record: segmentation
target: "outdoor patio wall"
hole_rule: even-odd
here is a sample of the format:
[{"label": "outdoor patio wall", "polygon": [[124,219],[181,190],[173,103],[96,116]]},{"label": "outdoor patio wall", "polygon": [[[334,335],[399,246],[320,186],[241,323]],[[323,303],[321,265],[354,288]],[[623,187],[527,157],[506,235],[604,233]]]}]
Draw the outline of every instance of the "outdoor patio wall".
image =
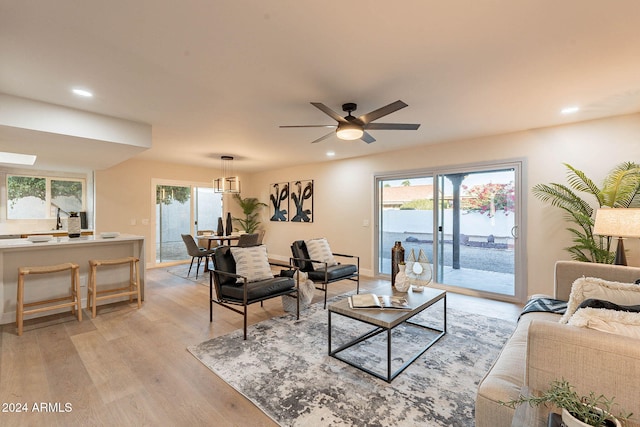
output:
[{"label": "outdoor patio wall", "polygon": [[[522,158],[526,161],[524,190],[526,251],[528,294],[553,292],[553,268],[555,261],[569,259],[568,253],[563,249],[572,243],[561,211],[541,202],[533,196],[530,190],[537,183],[566,182],[565,162],[583,171],[598,184],[614,166],[625,161],[640,161],[640,114],[633,114],[548,128],[544,128],[435,145],[426,145],[408,150],[401,150],[345,160],[331,160],[253,174],[243,185],[243,196],[254,196],[267,203],[269,199],[269,184],[304,179],[314,179],[314,223],[268,222],[268,211],[263,212],[263,221],[267,230],[265,238],[270,254],[284,258],[290,257],[290,244],[293,240],[327,236],[333,251],[359,254],[363,273],[372,273],[374,262],[374,176],[379,173],[420,170],[427,172],[435,168]],[[640,265],[640,247],[638,239],[629,239],[626,243],[628,260],[631,265]],[[392,138],[394,134],[390,133],[383,138]],[[384,143],[381,136],[376,144]]]}]

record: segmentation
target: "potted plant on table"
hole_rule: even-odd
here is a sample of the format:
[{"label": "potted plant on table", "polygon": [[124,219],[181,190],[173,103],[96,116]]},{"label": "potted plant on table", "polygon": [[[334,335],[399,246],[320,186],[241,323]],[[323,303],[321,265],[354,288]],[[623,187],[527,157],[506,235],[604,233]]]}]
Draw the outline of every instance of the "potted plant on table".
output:
[{"label": "potted plant on table", "polygon": [[551,404],[562,409],[562,420],[564,425],[568,427],[583,427],[587,426],[604,427],[622,427],[620,420],[627,420],[632,414],[619,413],[615,417],[612,413],[614,398],[610,398],[590,392],[588,396],[579,396],[574,387],[564,380],[556,380],[551,383],[549,389],[537,396],[521,396],[517,399],[507,402],[500,402],[504,405],[514,409],[522,403],[527,403],[532,406]]}]

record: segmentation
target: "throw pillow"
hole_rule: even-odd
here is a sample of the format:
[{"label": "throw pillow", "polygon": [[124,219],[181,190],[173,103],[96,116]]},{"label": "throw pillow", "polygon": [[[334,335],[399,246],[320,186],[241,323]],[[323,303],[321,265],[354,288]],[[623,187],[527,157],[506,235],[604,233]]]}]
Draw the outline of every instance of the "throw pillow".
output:
[{"label": "throw pillow", "polygon": [[328,266],[338,265],[331,251],[329,244],[325,238],[317,238],[319,239],[305,240],[305,244],[310,258],[316,261],[322,261],[318,262],[312,263],[315,270],[321,270],[325,268],[325,261]]},{"label": "throw pillow", "polygon": [[[274,277],[269,264],[266,248],[263,244],[259,246],[245,247],[231,247],[230,249],[236,264],[236,274],[246,277],[248,282],[252,282],[269,279]],[[236,283],[243,283],[243,279],[238,279]]]},{"label": "throw pillow", "polygon": [[603,300],[612,302],[619,305],[636,305],[640,304],[640,286],[630,283],[613,282],[591,277],[582,277],[573,282],[567,309],[567,310],[560,320],[560,323],[567,323],[583,301],[590,298]]},{"label": "throw pillow", "polygon": [[640,314],[632,312],[587,307],[579,309],[575,313],[569,320],[568,324],[570,325],[592,329],[604,332],[628,336],[640,339]]},{"label": "throw pillow", "polygon": [[591,299],[591,298],[582,302],[579,306],[578,310],[582,308],[591,308],[606,309],[611,310],[633,312],[640,313],[640,305],[627,306],[625,305],[620,305],[607,301],[596,299]]}]

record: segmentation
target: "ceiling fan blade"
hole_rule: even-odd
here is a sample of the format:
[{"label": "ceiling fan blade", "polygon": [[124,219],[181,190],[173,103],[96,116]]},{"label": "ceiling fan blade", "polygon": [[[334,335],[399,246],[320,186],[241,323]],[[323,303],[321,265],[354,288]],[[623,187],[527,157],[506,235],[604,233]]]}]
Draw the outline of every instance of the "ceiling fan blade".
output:
[{"label": "ceiling fan blade", "polygon": [[380,108],[357,118],[365,124],[367,124],[377,119],[392,113],[401,109],[408,106],[407,104],[400,100]]},{"label": "ceiling fan blade", "polygon": [[364,132],[363,136],[360,139],[369,144],[376,141],[369,133],[365,132]]},{"label": "ceiling fan blade", "polygon": [[315,128],[319,127],[330,128],[335,128],[338,126],[336,125],[281,125],[280,128]]},{"label": "ceiling fan blade", "polygon": [[313,143],[317,143],[322,141],[336,134],[335,133],[334,131],[331,132],[311,142],[313,145]]},{"label": "ceiling fan blade", "polygon": [[364,126],[368,130],[417,130],[420,126],[420,124],[414,124],[392,123],[370,123]]},{"label": "ceiling fan blade", "polygon": [[335,120],[341,123],[345,123],[347,122],[344,118],[334,111],[323,104],[321,103],[315,102],[311,102],[311,104],[322,111],[326,114],[333,118]]}]

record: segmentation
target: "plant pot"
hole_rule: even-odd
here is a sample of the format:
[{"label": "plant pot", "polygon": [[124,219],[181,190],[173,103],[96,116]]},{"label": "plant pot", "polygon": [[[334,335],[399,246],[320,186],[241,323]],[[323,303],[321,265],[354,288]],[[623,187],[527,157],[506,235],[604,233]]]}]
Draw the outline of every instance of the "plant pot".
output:
[{"label": "plant pot", "polygon": [[[567,410],[563,408],[562,411],[562,418],[563,424],[567,427],[593,427],[588,424],[579,420],[572,415]],[[609,427],[622,427],[621,423],[617,419],[609,419],[605,420],[605,426]]]}]

